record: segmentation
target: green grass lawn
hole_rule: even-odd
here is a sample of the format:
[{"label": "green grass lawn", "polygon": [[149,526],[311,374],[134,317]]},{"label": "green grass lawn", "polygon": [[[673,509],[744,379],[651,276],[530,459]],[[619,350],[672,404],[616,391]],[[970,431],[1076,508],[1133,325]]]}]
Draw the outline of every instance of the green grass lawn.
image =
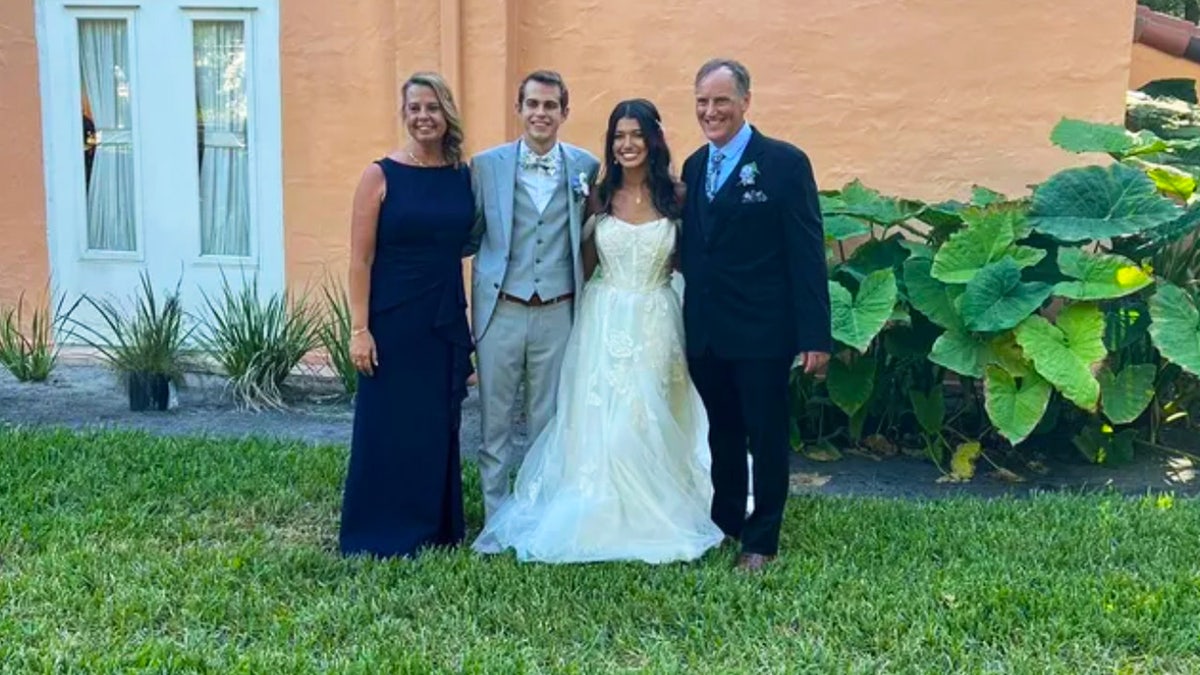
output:
[{"label": "green grass lawn", "polygon": [[[0,429],[0,669],[4,672],[418,673],[435,672],[971,672],[1084,673],[1200,671],[1200,505],[1160,494],[1132,500],[1114,495],[1044,496],[1028,500],[911,502],[876,499],[797,498],[788,510],[781,563],[760,577],[732,573],[732,551],[715,552],[697,564],[550,566],[516,563],[512,557],[481,559],[467,550],[427,555],[416,561],[343,560],[334,552],[345,448],[277,443],[157,439],[133,433],[71,434]],[[468,520],[477,528],[480,509],[474,472],[468,468]]]}]

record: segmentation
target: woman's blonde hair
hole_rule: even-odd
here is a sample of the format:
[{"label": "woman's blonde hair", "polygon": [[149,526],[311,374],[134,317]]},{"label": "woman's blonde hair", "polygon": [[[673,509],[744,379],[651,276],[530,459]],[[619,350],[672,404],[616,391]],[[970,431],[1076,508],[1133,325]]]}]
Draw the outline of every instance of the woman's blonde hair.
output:
[{"label": "woman's blonde hair", "polygon": [[402,97],[405,115],[407,115],[408,89],[413,86],[424,86],[430,88],[435,94],[447,123],[447,129],[443,138],[442,148],[445,161],[454,166],[460,165],[462,160],[462,147],[464,140],[463,126],[459,112],[450,88],[443,77],[433,72],[416,72],[404,82],[402,89]]}]

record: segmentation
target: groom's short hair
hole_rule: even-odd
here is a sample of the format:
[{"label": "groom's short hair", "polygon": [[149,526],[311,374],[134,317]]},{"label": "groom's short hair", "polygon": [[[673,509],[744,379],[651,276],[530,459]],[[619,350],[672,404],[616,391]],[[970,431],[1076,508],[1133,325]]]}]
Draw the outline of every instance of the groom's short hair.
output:
[{"label": "groom's short hair", "polygon": [[724,58],[714,58],[703,64],[697,73],[694,84],[698,86],[703,80],[713,73],[723,68],[729,70],[734,78],[738,94],[744,97],[750,93],[750,75],[748,69],[742,64],[736,60]]},{"label": "groom's short hair", "polygon": [[550,70],[537,70],[526,75],[519,85],[518,96],[518,106],[523,105],[526,85],[531,81],[540,83],[544,85],[558,87],[560,94],[560,107],[565,110],[568,108],[569,96],[568,90],[564,80],[558,72]]}]

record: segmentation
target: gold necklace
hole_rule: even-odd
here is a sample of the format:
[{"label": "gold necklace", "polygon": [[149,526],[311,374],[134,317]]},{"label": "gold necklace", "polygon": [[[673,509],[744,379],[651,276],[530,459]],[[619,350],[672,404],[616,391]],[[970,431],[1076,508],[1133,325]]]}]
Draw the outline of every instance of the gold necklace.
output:
[{"label": "gold necklace", "polygon": [[406,150],[408,157],[415,163],[419,166],[423,167],[427,167],[428,165],[417,157],[411,150]]}]

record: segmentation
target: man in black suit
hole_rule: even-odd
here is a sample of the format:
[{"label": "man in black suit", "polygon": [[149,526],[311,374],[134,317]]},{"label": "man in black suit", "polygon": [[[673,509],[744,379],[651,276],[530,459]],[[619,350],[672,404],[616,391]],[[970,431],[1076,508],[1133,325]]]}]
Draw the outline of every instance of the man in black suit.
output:
[{"label": "man in black suit", "polygon": [[[709,414],[714,492],[711,517],[730,539],[741,541],[738,569],[757,571],[777,555],[780,530],[789,487],[789,372],[796,362],[811,373],[824,369],[833,346],[822,221],[812,167],[805,153],[788,143],[766,137],[744,120],[750,104],[750,77],[746,68],[734,60],[718,59],[706,63],[696,75],[696,116],[709,143],[692,154],[683,165],[683,180],[687,187],[680,251],[681,270],[685,280],[684,314],[690,372]],[[747,518],[747,447],[753,458],[754,510]]]}]

